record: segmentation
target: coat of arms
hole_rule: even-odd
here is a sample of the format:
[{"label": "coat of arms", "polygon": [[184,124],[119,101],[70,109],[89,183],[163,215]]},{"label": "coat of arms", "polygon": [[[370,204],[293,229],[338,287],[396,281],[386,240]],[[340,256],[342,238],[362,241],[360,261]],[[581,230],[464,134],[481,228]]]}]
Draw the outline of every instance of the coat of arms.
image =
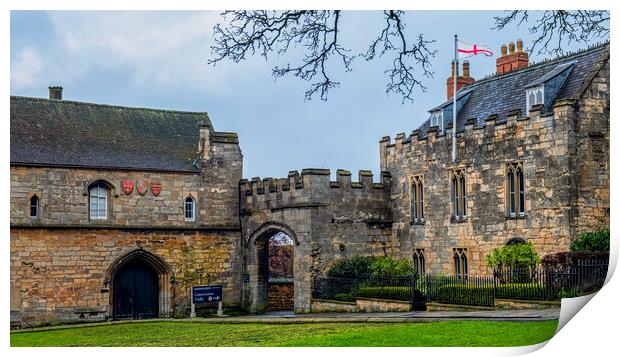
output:
[{"label": "coat of arms", "polygon": [[151,190],[153,194],[153,195],[157,196],[160,194],[161,190],[161,183],[157,182],[152,182],[150,185]]},{"label": "coat of arms", "polygon": [[134,180],[130,180],[129,179],[125,180],[122,180],[121,184],[123,191],[126,195],[128,195],[132,193],[134,188]]},{"label": "coat of arms", "polygon": [[136,189],[140,195],[145,195],[146,191],[147,193],[149,183],[145,180],[136,180]]}]

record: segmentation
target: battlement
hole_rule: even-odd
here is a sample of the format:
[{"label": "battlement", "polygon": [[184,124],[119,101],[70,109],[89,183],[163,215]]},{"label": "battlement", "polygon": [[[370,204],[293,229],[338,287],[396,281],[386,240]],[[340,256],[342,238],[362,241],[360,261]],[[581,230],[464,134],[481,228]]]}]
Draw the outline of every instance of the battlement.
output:
[{"label": "battlement", "polygon": [[336,170],[336,181],[330,181],[331,170],[327,169],[307,168],[302,170],[300,174],[297,170],[289,172],[287,178],[275,178],[267,177],[265,178],[255,177],[250,180],[246,179],[241,179],[239,183],[241,194],[247,196],[294,190],[318,190],[341,189],[360,189],[366,191],[373,191],[389,189],[391,176],[389,172],[381,172],[380,178],[380,182],[373,182],[373,173],[369,170],[358,170],[358,181],[352,181],[350,171],[341,169]]},{"label": "battlement", "polygon": [[[544,105],[533,105],[529,112],[529,116],[524,116],[520,109],[514,109],[507,112],[503,118],[498,114],[492,114],[485,118],[471,118],[467,119],[464,126],[456,130],[458,148],[463,146],[465,141],[470,142],[486,143],[496,138],[502,131],[509,130],[516,132],[526,131],[551,124],[555,117],[562,118],[564,110],[572,110],[575,101],[567,100],[558,100],[550,111],[545,111]],[[451,122],[443,133],[435,126],[425,131],[421,130],[413,130],[409,136],[404,133],[398,133],[393,142],[389,136],[384,136],[380,141],[380,150],[381,170],[388,171],[388,164],[416,154],[431,157],[445,156],[437,152],[451,146],[452,138],[452,127]]]}]

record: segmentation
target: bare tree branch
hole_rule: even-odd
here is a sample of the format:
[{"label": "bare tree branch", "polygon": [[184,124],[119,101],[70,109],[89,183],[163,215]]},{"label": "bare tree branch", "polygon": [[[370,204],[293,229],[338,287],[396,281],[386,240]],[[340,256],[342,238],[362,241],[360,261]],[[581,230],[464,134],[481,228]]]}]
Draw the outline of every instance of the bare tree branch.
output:
[{"label": "bare tree branch", "polygon": [[[342,64],[346,72],[352,70],[352,62],[358,56],[350,54],[350,50],[342,46],[339,36],[342,11],[225,11],[222,16],[231,18],[226,27],[218,24],[214,27],[215,43],[212,47],[213,57],[208,64],[215,64],[227,58],[237,63],[246,59],[246,55],[258,54],[266,59],[273,53],[280,55],[286,53],[292,45],[303,47],[305,51],[301,63],[275,67],[272,72],[275,78],[291,75],[312,82],[304,97],[308,100],[318,94],[322,100],[326,100],[329,90],[339,86],[339,82],[333,80],[328,71],[327,65],[330,58],[337,58]],[[386,71],[389,79],[386,92],[393,92],[403,96],[403,100],[413,100],[413,92],[415,88],[426,89],[421,80],[413,74],[416,66],[421,66],[423,76],[432,77],[429,58],[435,56],[436,51],[430,49],[430,44],[435,41],[426,41],[420,34],[415,41],[409,41],[404,31],[405,25],[402,19],[404,11],[385,11],[386,25],[380,35],[370,46],[367,52],[361,55],[368,61],[374,59],[378,48],[382,47],[378,56],[394,51],[395,56],[392,69]]]},{"label": "bare tree branch", "polygon": [[[538,54],[547,53],[555,55],[560,55],[564,53],[562,46],[565,41],[569,44],[573,42],[582,43],[587,43],[592,38],[601,38],[609,35],[609,23],[610,15],[609,11],[599,10],[557,11],[553,10],[541,11],[540,18],[536,19],[534,24],[528,29],[531,34],[536,36],[528,50],[533,53],[538,46]],[[519,26],[524,23],[528,23],[530,12],[523,10],[508,11],[505,16],[494,17],[495,23],[493,29],[502,30],[511,23],[515,23]]]},{"label": "bare tree branch", "polygon": [[403,104],[405,100],[413,101],[413,91],[417,87],[424,91],[426,88],[420,80],[414,76],[414,70],[416,65],[420,66],[424,77],[432,77],[433,73],[430,69],[430,59],[436,55],[437,51],[430,48],[430,44],[434,43],[434,40],[426,41],[420,33],[415,42],[409,42],[406,38],[404,31],[405,25],[402,20],[403,11],[396,10],[384,11],[386,19],[386,23],[381,33],[371,44],[366,52],[363,56],[368,61],[374,59],[377,54],[377,48],[380,48],[379,56],[383,56],[386,53],[392,51],[396,52],[392,69],[386,70],[390,80],[386,88],[386,93],[393,92],[399,94],[403,97]]}]

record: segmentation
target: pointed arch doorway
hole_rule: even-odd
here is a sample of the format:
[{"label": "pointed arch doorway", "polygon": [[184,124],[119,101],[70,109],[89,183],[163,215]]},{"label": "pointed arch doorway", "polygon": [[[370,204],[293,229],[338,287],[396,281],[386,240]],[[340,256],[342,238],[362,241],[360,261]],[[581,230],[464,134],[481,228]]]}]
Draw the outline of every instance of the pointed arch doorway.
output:
[{"label": "pointed arch doorway", "polygon": [[113,319],[144,319],[160,317],[168,317],[170,313],[171,287],[172,272],[169,266],[159,257],[143,249],[136,249],[119,258],[113,263],[108,271],[108,282],[112,284],[110,302]]}]

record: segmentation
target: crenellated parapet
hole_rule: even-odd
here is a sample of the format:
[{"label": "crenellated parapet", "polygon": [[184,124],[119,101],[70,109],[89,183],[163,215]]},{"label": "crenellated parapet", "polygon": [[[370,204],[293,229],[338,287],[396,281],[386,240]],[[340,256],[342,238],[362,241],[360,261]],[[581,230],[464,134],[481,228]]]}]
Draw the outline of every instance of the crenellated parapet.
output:
[{"label": "crenellated parapet", "polygon": [[376,191],[381,194],[390,188],[390,180],[391,176],[389,172],[381,172],[380,181],[374,183],[372,170],[359,170],[357,181],[352,181],[351,172],[347,170],[339,169],[336,172],[336,181],[330,181],[331,170],[327,169],[308,168],[302,170],[300,174],[297,170],[289,172],[287,177],[283,178],[277,178],[267,177],[265,178],[255,177],[250,180],[246,179],[242,179],[239,184],[241,194],[246,196],[259,195],[290,191],[316,192],[323,191],[336,192],[339,190],[347,190]]},{"label": "crenellated parapet", "polygon": [[[568,100],[561,100],[556,102],[551,111],[545,111],[544,105],[532,105],[528,117],[519,109],[510,110],[502,117],[498,114],[492,114],[485,118],[468,118],[464,125],[457,130],[457,147],[460,152],[465,150],[465,146],[480,146],[490,143],[498,143],[513,136],[523,137],[527,132],[533,132],[543,128],[549,128],[545,133],[551,135],[554,127],[566,117],[568,111],[574,111],[574,101]],[[452,127],[450,122],[443,134],[436,125],[425,131],[419,130],[413,130],[409,136],[404,133],[398,133],[392,142],[390,136],[384,136],[380,141],[380,149],[381,171],[391,171],[390,166],[407,159],[432,160],[442,157],[448,157],[452,143]],[[464,156],[456,154],[460,157]]]}]

